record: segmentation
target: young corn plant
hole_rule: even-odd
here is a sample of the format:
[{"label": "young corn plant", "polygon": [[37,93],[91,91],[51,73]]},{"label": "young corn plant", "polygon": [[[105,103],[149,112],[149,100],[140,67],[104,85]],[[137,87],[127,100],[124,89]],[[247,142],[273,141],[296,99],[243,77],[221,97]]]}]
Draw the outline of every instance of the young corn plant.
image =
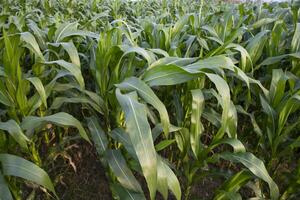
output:
[{"label": "young corn plant", "polygon": [[[56,91],[61,91],[61,85],[58,80],[67,81],[72,87],[80,90],[84,89],[84,81],[81,74],[78,54],[73,42],[60,43],[68,53],[73,64],[63,60],[51,60],[52,56],[47,53],[43,54],[38,43],[33,35],[29,32],[11,33],[16,24],[8,24],[9,28],[8,32],[3,28],[1,40],[1,45],[3,48],[1,52],[1,100],[0,98],[1,106],[1,176],[1,198],[8,199],[21,199],[21,193],[18,188],[19,182],[14,178],[6,178],[9,177],[20,177],[38,184],[52,192],[53,196],[58,199],[52,183],[46,172],[40,168],[45,165],[39,152],[39,145],[42,137],[37,135],[44,135],[46,144],[50,147],[49,134],[52,126],[61,127],[74,127],[78,129],[80,134],[85,140],[89,141],[86,131],[78,120],[68,113],[62,112],[53,113],[49,107],[48,102],[52,102]],[[57,28],[56,35],[56,41],[63,40],[62,37],[69,37],[77,33],[66,33]],[[42,36],[40,42],[44,42]],[[62,130],[56,129],[59,133]],[[56,65],[60,67],[52,67]]]},{"label": "young corn plant", "polygon": [[[164,199],[200,199],[193,192],[193,188],[209,178],[221,182],[212,193],[211,199],[242,199],[246,198],[267,199],[297,199],[299,195],[299,59],[299,29],[299,2],[267,3],[231,3],[220,1],[182,1],[176,0],[150,1],[113,1],[109,0],[59,1],[49,0],[14,1],[6,0],[0,7],[0,109],[0,199],[25,199],[23,191],[30,189],[31,198],[35,198],[36,184],[50,192],[45,198],[59,198],[47,173],[56,155],[67,155],[62,152],[69,141],[78,138],[70,136],[72,130],[66,127],[75,127],[83,139],[89,141],[89,135],[94,144],[100,160],[105,169],[113,199],[157,199],[159,195]],[[42,155],[40,150],[46,143],[47,155]],[[15,176],[24,178],[27,187]]]}]

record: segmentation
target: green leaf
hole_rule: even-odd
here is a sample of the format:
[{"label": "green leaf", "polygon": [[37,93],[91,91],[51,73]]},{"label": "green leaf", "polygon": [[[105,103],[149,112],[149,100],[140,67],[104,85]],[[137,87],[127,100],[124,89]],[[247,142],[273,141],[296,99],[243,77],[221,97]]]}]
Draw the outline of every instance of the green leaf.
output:
[{"label": "green leaf", "polygon": [[87,119],[88,123],[88,127],[90,131],[92,138],[93,141],[96,147],[97,151],[100,156],[104,155],[105,151],[107,150],[108,142],[107,138],[104,131],[102,129],[99,123],[98,122],[97,118],[93,116]]},{"label": "green leaf", "polygon": [[177,200],[181,200],[181,191],[180,184],[175,174],[174,173],[163,159],[159,155],[158,158],[158,189],[165,199],[167,199],[168,195],[168,188],[174,194]]},{"label": "green leaf", "polygon": [[136,91],[146,102],[150,104],[155,108],[156,108],[160,115],[161,120],[163,125],[166,136],[169,132],[169,127],[170,125],[168,113],[165,106],[159,99],[147,84],[146,84],[142,81],[134,77],[133,77],[125,79],[122,83],[115,85],[122,90],[129,91]]},{"label": "green leaf", "polygon": [[[219,129],[217,134],[214,138],[214,140],[217,140],[222,138],[225,132],[228,127],[228,122],[230,115],[230,108],[232,108],[230,104],[231,104],[230,97],[230,90],[228,85],[224,79],[219,76],[214,74],[206,73],[206,74],[208,77],[215,85],[222,98],[221,104],[223,108],[222,117],[221,121],[222,121],[220,129]],[[230,131],[229,133],[229,137],[235,137],[234,135],[230,134]]]},{"label": "green leaf", "polygon": [[265,18],[261,19],[252,24],[250,27],[253,29],[259,28],[265,25],[272,23],[278,19],[275,18]]},{"label": "green leaf", "polygon": [[9,121],[5,122],[0,122],[0,129],[3,130],[7,131],[16,141],[21,147],[27,149],[27,143],[29,140],[26,135],[25,136],[19,125],[17,122],[11,119]]},{"label": "green leaf", "polygon": [[[295,31],[294,34],[291,44],[291,53],[295,53],[300,51],[300,23],[296,23]],[[298,76],[300,75],[299,64],[299,60],[294,60],[296,59],[292,60],[292,72],[298,75]]]},{"label": "green leaf", "polygon": [[279,111],[278,124],[277,134],[279,135],[283,129],[286,123],[289,116],[289,115],[298,110],[299,110],[300,106],[300,92],[299,90],[298,94],[295,94],[291,96],[291,97],[286,100],[285,104],[281,107]]},{"label": "green leaf", "polygon": [[100,37],[96,34],[91,32],[79,30],[77,28],[78,24],[77,22],[71,23],[67,23],[69,22],[62,24],[58,27],[58,28],[55,33],[54,39],[55,43],[61,42],[65,40],[67,38],[71,36],[86,36],[98,39]]},{"label": "green leaf", "polygon": [[296,25],[294,34],[292,40],[291,45],[291,49],[292,53],[294,53],[300,51],[300,23],[297,23]]},{"label": "green leaf", "polygon": [[289,57],[297,59],[300,59],[300,52],[295,52],[297,53],[286,54],[273,57],[269,57],[264,60],[263,61],[263,62],[259,64],[256,68],[257,70],[260,66],[267,65],[271,65],[277,63],[286,58]]},{"label": "green leaf", "polygon": [[245,146],[244,146],[240,140],[231,138],[224,138],[226,139],[222,139],[217,142],[210,145],[211,150],[212,149],[218,146],[219,145],[223,144],[227,144],[231,146],[233,148],[234,152],[246,152]]},{"label": "green leaf", "polygon": [[80,68],[76,65],[72,63],[67,62],[63,60],[57,60],[55,61],[51,61],[43,63],[43,64],[50,65],[56,64],[62,67],[71,73],[75,78],[80,86],[81,89],[84,89],[85,86],[84,81]]},{"label": "green leaf", "polygon": [[8,93],[6,91],[2,91],[1,87],[0,90],[0,102],[5,105],[10,107],[14,105],[13,104],[8,97]]},{"label": "green leaf", "polygon": [[45,107],[47,108],[47,98],[46,94],[45,89],[40,79],[36,77],[31,77],[26,79],[31,82],[34,86],[40,96],[41,99]]},{"label": "green leaf", "polygon": [[13,198],[10,191],[6,181],[5,180],[5,179],[1,173],[0,171],[0,200],[13,200]]},{"label": "green leaf", "polygon": [[70,41],[71,42],[65,43],[60,43],[65,50],[67,51],[72,62],[74,64],[79,67],[80,67],[80,60],[77,49],[74,44],[74,43]]},{"label": "green leaf", "polygon": [[170,139],[172,140],[164,140],[159,143],[156,145],[155,144],[155,148],[157,152],[162,150],[169,146],[175,142],[175,139]]},{"label": "green leaf", "polygon": [[[158,123],[159,124],[156,124],[154,128],[152,130],[153,141],[155,141],[158,137],[163,131],[163,129],[162,124]],[[177,127],[171,124],[170,123],[169,132],[171,132],[169,133],[178,131],[182,128],[181,127]]]},{"label": "green leaf", "polygon": [[4,176],[14,176],[26,179],[27,180],[31,181],[44,187],[55,194],[56,195],[53,185],[49,177],[45,171],[33,163],[22,158],[14,155],[8,154],[0,154],[0,160],[2,167],[2,172]]},{"label": "green leaf", "polygon": [[277,108],[275,107],[279,104],[283,97],[285,92],[285,87],[287,79],[282,69],[273,69],[272,72],[272,78],[269,93],[269,97],[272,107]]},{"label": "green leaf", "polygon": [[129,190],[117,184],[113,184],[112,187],[113,192],[117,193],[119,199],[126,200],[146,200],[146,199],[143,193],[137,193]]},{"label": "green leaf", "polygon": [[[114,139],[123,145],[130,155],[135,158],[137,157],[134,149],[130,139],[129,135],[124,129],[120,128],[115,128],[110,134],[113,139]],[[137,158],[136,160],[138,160]]]},{"label": "green leaf", "polygon": [[89,142],[89,139],[86,133],[86,132],[79,121],[71,115],[67,113],[61,112],[55,114],[43,117],[29,116],[24,118],[21,124],[21,127],[26,130],[31,131],[36,128],[44,124],[49,123],[53,123],[59,126],[66,126],[66,127],[70,126],[74,127],[78,129],[80,134],[83,138]]},{"label": "green leaf", "polygon": [[266,30],[257,34],[252,38],[249,41],[246,47],[247,50],[251,58],[253,64],[254,64],[258,61],[261,56],[262,55],[265,44],[267,42],[268,34],[271,31]]},{"label": "green leaf", "polygon": [[275,136],[276,132],[276,124],[278,117],[277,113],[276,112],[266,100],[263,96],[260,95],[260,99],[261,103],[264,113],[268,116],[270,120],[270,125],[269,123],[267,127],[271,130],[267,132],[270,144],[274,143],[273,142],[273,137]]},{"label": "green leaf", "polygon": [[192,94],[192,105],[191,122],[190,139],[192,150],[196,158],[198,157],[200,146],[201,140],[200,142],[200,137],[204,129],[202,124],[201,121],[201,117],[203,110],[204,106],[204,102],[205,100],[202,91],[199,89],[195,89],[197,90],[191,90]]},{"label": "green leaf", "polygon": [[124,53],[122,56],[123,57],[124,57],[128,54],[132,53],[136,53],[142,56],[146,59],[149,66],[155,61],[155,57],[151,51],[148,51],[140,47],[136,46],[137,47],[132,47],[124,45],[120,46],[120,47]]},{"label": "green leaf", "polygon": [[102,114],[103,113],[102,108],[93,101],[86,97],[82,96],[80,97],[56,97],[53,102],[50,108],[51,109],[59,109],[63,104],[68,103],[66,104],[72,103],[76,104],[80,103],[84,104],[88,104],[94,109],[98,112]]},{"label": "green leaf", "polygon": [[188,72],[182,68],[172,64],[170,65],[162,65],[157,67],[153,67],[151,68],[144,74],[143,79],[149,86],[168,85],[173,85],[186,82],[190,80],[194,79],[199,76],[196,74],[192,74]]},{"label": "green leaf", "polygon": [[52,43],[48,43],[51,45],[57,47],[59,47],[60,44],[67,52],[69,56],[72,63],[80,68],[80,60],[77,49],[72,41],[70,41],[68,42]]},{"label": "green leaf", "polygon": [[[239,78],[246,82],[246,83],[249,88],[249,83],[250,79],[240,68],[235,67],[231,59],[227,57],[223,56],[214,56],[212,57],[200,60],[191,64],[186,64],[186,60],[192,61],[189,59],[184,59],[167,58],[158,60],[155,64],[156,65],[152,64],[150,68],[146,71],[142,77],[145,82],[150,86],[167,85],[174,85],[186,82],[193,79],[198,78],[201,74],[205,74],[209,71],[213,71],[218,74],[224,74],[223,69],[227,69],[231,71],[236,72]],[[183,64],[185,66],[179,66]]]},{"label": "green leaf", "polygon": [[239,162],[241,163],[251,171],[254,175],[268,183],[270,189],[271,197],[272,200],[278,199],[279,195],[279,191],[278,187],[268,173],[266,168],[263,162],[252,154],[252,153],[247,152],[243,152],[233,153],[226,152],[221,154],[221,157],[226,160],[228,160],[234,162]]},{"label": "green leaf", "polygon": [[183,28],[188,22],[191,16],[190,14],[186,14],[186,15],[180,18],[174,25],[174,26],[171,31],[171,37],[174,38],[181,32]]},{"label": "green leaf", "polygon": [[16,96],[15,96],[20,110],[23,115],[25,115],[27,113],[29,106],[28,101],[26,96],[25,85],[24,86],[25,81],[21,80],[20,81],[18,84],[17,89]]},{"label": "green leaf", "polygon": [[243,170],[237,173],[221,185],[220,192],[219,191],[214,199],[216,200],[227,199],[227,193],[230,192],[238,192],[239,189],[249,181],[249,179],[251,179],[253,175],[247,170]]},{"label": "green leaf", "polygon": [[157,162],[156,153],[153,142],[151,132],[150,126],[147,120],[147,114],[145,105],[139,103],[136,98],[136,92],[131,93],[126,95],[121,94],[119,89],[116,89],[116,95],[118,100],[125,114],[126,122],[126,129],[129,135],[137,156],[147,183],[149,190],[151,199],[154,199],[157,187]]},{"label": "green leaf", "polygon": [[121,183],[122,186],[128,189],[136,192],[143,193],[142,189],[140,185],[129,168],[127,166],[126,162],[124,158],[119,150],[107,150],[106,154],[106,158],[110,167],[120,183]]},{"label": "green leaf", "polygon": [[219,195],[218,195],[213,199],[216,200],[232,200],[230,199],[238,200],[242,200],[242,196],[239,193],[230,191],[231,192],[224,191],[220,191]]},{"label": "green leaf", "polygon": [[25,32],[21,33],[21,39],[25,42],[27,47],[38,56],[38,59],[39,57],[41,61],[44,61],[45,60],[43,55],[35,38],[30,32]]}]

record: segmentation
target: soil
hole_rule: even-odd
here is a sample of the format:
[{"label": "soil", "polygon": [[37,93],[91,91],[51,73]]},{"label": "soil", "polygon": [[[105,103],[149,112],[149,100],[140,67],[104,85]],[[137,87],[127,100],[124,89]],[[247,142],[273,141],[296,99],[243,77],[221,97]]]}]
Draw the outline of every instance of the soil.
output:
[{"label": "soil", "polygon": [[[95,148],[89,145],[84,143],[79,145],[79,148],[73,149],[71,155],[73,159],[74,164],[76,167],[76,173],[70,165],[64,167],[63,176],[60,182],[56,187],[57,192],[59,197],[64,200],[112,200],[112,196],[110,191],[109,184],[107,180],[105,175],[105,171],[102,166],[96,155]],[[211,178],[207,178],[192,187],[191,192],[191,200],[208,200],[213,199],[214,191],[219,187],[222,182]],[[148,191],[147,190],[144,179],[139,182],[144,183],[143,186],[144,191]],[[163,200],[160,194],[157,193],[157,200]],[[176,199],[171,195],[169,195],[169,200]]]},{"label": "soil", "polygon": [[[56,192],[60,199],[65,200],[113,200],[112,195],[110,190],[108,181],[105,174],[105,170],[98,159],[94,147],[87,143],[84,142],[74,143],[75,147],[67,151],[69,158],[71,158],[71,163],[67,158],[58,157],[52,164],[52,168],[47,170],[52,180],[54,180]],[[215,190],[222,184],[222,181],[214,178],[205,178],[192,186],[191,191],[190,200],[208,200],[213,199]],[[39,200],[52,199],[43,192],[39,191],[34,199]],[[137,177],[142,185],[144,191],[147,197],[147,187],[145,182],[142,177]],[[159,193],[157,193],[157,200],[164,200]],[[24,197],[28,197],[31,190],[30,189],[25,193]],[[170,194],[168,200],[175,200],[174,196]]]},{"label": "soil", "polygon": [[[73,145],[73,147],[67,151],[67,155],[68,159],[62,157],[62,156],[57,157],[55,161],[50,165],[53,166],[49,169],[47,171],[52,180],[55,185],[55,189],[58,196],[61,200],[112,200],[112,197],[108,182],[105,175],[105,171],[97,157],[94,147],[84,142],[80,142]],[[34,199],[39,200],[54,199],[42,191],[38,190]],[[27,199],[32,189],[28,187],[23,195],[23,199]]]},{"label": "soil", "polygon": [[67,171],[65,171],[61,180],[63,183],[59,184],[56,188],[59,197],[64,200],[111,200],[111,194],[108,182],[105,175],[105,171],[102,166],[96,155],[95,148],[87,144],[81,144],[78,149],[72,153],[73,162],[76,167],[76,173],[72,167],[68,167]]}]

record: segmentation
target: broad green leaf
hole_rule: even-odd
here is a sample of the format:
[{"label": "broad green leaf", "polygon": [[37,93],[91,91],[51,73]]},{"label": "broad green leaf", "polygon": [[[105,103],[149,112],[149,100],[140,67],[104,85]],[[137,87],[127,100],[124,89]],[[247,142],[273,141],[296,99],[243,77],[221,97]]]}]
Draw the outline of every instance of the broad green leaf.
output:
[{"label": "broad green leaf", "polygon": [[40,96],[41,99],[45,107],[47,108],[47,98],[46,94],[45,89],[41,81],[38,77],[31,77],[26,79],[31,82],[34,86]]},{"label": "broad green leaf", "polygon": [[7,131],[15,140],[21,147],[27,149],[27,143],[29,140],[25,134],[23,132],[20,127],[18,123],[12,119],[9,120],[5,122],[0,122],[0,129],[3,130]]},{"label": "broad green leaf", "polygon": [[277,128],[278,133],[277,134],[279,135],[283,129],[285,124],[286,124],[288,118],[290,114],[294,112],[300,108],[300,90],[297,95],[297,93],[292,96],[285,102],[284,106],[280,109],[279,113],[278,122],[278,130]]},{"label": "broad green leaf", "polygon": [[274,143],[273,142],[273,137],[274,137],[276,132],[275,128],[278,117],[277,113],[276,112],[266,100],[263,96],[260,95],[260,99],[263,110],[265,114],[269,117],[270,121],[270,125],[267,126],[268,129],[271,129],[267,132],[270,144]]},{"label": "broad green leaf", "polygon": [[25,42],[27,47],[36,54],[41,61],[44,61],[45,59],[36,40],[34,36],[29,32],[25,32],[21,33],[21,39]]},{"label": "broad green leaf", "polygon": [[214,28],[208,25],[204,25],[206,26],[202,26],[201,28],[207,31],[213,36],[214,36],[214,37],[219,39],[219,35],[217,33]]},{"label": "broad green leaf", "polygon": [[140,47],[131,47],[123,45],[124,46],[120,46],[120,47],[124,53],[122,56],[123,57],[124,57],[129,54],[132,53],[136,53],[142,56],[146,59],[149,66],[155,61],[155,57],[153,53],[150,51],[148,51]]},{"label": "broad green leaf", "polygon": [[143,193],[137,193],[129,190],[117,184],[113,184],[112,186],[112,190],[117,194],[119,199],[126,200],[146,200],[146,199]]},{"label": "broad green leaf", "polygon": [[7,182],[6,183],[5,179],[1,173],[0,171],[0,200],[13,200],[13,198],[10,192]]},{"label": "broad green leaf", "polygon": [[128,189],[136,192],[143,193],[142,189],[140,185],[129,168],[127,166],[126,162],[124,158],[119,150],[107,150],[106,154],[106,158],[110,167],[120,183],[121,183],[122,186]]},{"label": "broad green leaf", "polygon": [[92,137],[92,139],[96,147],[97,151],[100,156],[104,155],[104,154],[107,149],[108,145],[108,140],[105,134],[105,133],[98,122],[97,118],[93,116],[87,119],[88,123],[88,127],[90,131],[90,133]]},{"label": "broad green leaf", "polygon": [[[122,144],[128,152],[129,154],[135,158],[137,157],[136,154],[136,153],[131,142],[129,135],[126,131],[121,128],[117,128],[113,130],[112,131],[110,134],[112,138]],[[136,160],[138,160],[137,158]]]},{"label": "broad green leaf", "polygon": [[14,155],[8,154],[0,154],[0,160],[2,168],[2,172],[4,176],[14,176],[26,179],[26,180],[31,181],[44,187],[55,194],[56,195],[53,185],[47,173],[42,169],[33,163],[22,158]]},{"label": "broad green leaf", "polygon": [[191,15],[188,14],[184,16],[175,23],[174,26],[171,31],[171,37],[174,38],[181,32],[183,28],[188,22],[191,16]]},{"label": "broad green leaf", "polygon": [[265,25],[272,23],[278,19],[275,18],[265,18],[261,19],[252,24],[251,27],[253,29],[259,28]]},{"label": "broad green leaf", "polygon": [[43,117],[29,116],[24,118],[21,124],[22,129],[24,129],[30,131],[31,131],[40,126],[47,123],[53,123],[59,126],[67,126],[65,127],[71,126],[77,128],[80,134],[85,140],[89,141],[89,139],[86,133],[86,132],[79,121],[71,115],[67,113],[61,112],[55,114]]},{"label": "broad green leaf", "polygon": [[233,148],[234,152],[246,152],[245,146],[244,146],[240,140],[232,138],[224,138],[226,139],[222,139],[217,142],[210,145],[211,150],[212,149],[218,146],[219,145],[223,144],[227,144],[231,146]]},{"label": "broad green leaf", "polygon": [[[292,39],[291,46],[291,53],[295,53],[300,51],[300,23],[296,23],[295,26],[296,24],[294,35]],[[298,75],[298,76],[300,75],[299,64],[300,63],[299,60],[294,60],[296,59],[292,60],[292,72]]]},{"label": "broad green leaf", "polygon": [[219,128],[221,125],[221,115],[214,110],[215,109],[209,108],[205,108],[203,113],[203,117],[215,126]]},{"label": "broad green leaf", "polygon": [[[168,58],[164,59],[161,63],[157,61],[157,65],[153,65],[143,74],[143,79],[147,84],[151,86],[166,85],[173,85],[183,83],[196,78],[201,74],[204,74],[211,70],[217,73],[223,74],[224,73],[222,69],[227,69],[231,71],[236,72],[239,78],[243,80],[247,84],[248,88],[250,80],[246,74],[239,68],[235,67],[231,59],[224,56],[216,56],[200,60],[191,64],[188,64],[183,66],[175,65],[176,62],[181,62],[183,60],[178,58],[178,61],[176,59]],[[167,62],[171,59],[171,61]]]},{"label": "broad green leaf", "polygon": [[58,46],[60,45],[65,49],[69,56],[72,63],[80,68],[80,60],[77,49],[72,41],[68,42],[52,43],[50,43],[48,44],[52,45],[56,47],[60,47]]},{"label": "broad green leaf", "polygon": [[[5,47],[5,55],[4,53],[3,59],[7,59],[7,62],[9,62],[4,65],[4,72],[11,78],[13,83],[15,82],[16,76],[17,66],[16,64],[12,64],[13,60],[15,60],[14,55],[14,49],[11,41],[4,28],[3,30],[3,35]],[[4,61],[5,63],[5,60]]]},{"label": "broad green leaf", "polygon": [[294,53],[281,55],[273,57],[269,57],[265,59],[265,60],[261,63],[256,67],[257,70],[260,66],[267,65],[271,65],[277,63],[286,58],[289,57],[297,59],[300,59],[300,52],[296,52]]},{"label": "broad green leaf", "polygon": [[[51,81],[51,82],[46,85],[45,86],[46,97],[48,98],[52,92],[56,83],[58,79],[69,76],[72,76],[69,72],[65,71],[61,70],[63,71],[59,71],[59,72]],[[30,115],[36,111],[42,104],[42,102],[41,98],[40,98],[38,93],[36,93],[31,99],[30,97],[29,104],[31,108],[28,114],[29,115]]]},{"label": "broad green leaf", "polygon": [[0,88],[0,103],[1,103],[7,106],[13,106],[13,104],[7,96],[8,96],[8,93],[6,91],[2,91]]},{"label": "broad green leaf", "polygon": [[25,85],[24,86],[25,81],[21,80],[17,87],[16,98],[16,100],[18,104],[20,110],[23,115],[25,115],[27,113],[29,106],[28,101],[26,96]]},{"label": "broad green leaf", "polygon": [[47,48],[45,43],[46,43],[45,39],[46,37],[46,33],[38,27],[37,23],[30,19],[28,19],[28,24],[27,24],[29,28],[33,31],[34,35],[37,40],[37,43],[38,41],[40,47],[42,48],[40,49],[45,49]]},{"label": "broad green leaf", "polygon": [[204,106],[204,102],[205,100],[202,92],[200,89],[196,89],[191,91],[192,95],[192,106],[191,121],[190,140],[192,149],[195,156],[197,158],[199,153],[200,147],[200,137],[204,129],[202,124],[201,121],[201,117],[203,110]]},{"label": "broad green leaf", "polygon": [[150,49],[148,50],[156,54],[161,55],[165,57],[169,57],[169,56],[168,52],[165,51],[161,49]]},{"label": "broad green leaf", "polygon": [[69,41],[71,42],[65,43],[60,43],[65,50],[67,51],[72,62],[74,64],[79,67],[80,67],[80,60],[77,49],[76,48],[73,42]]},{"label": "broad green leaf", "polygon": [[136,91],[146,102],[150,104],[155,108],[156,108],[160,115],[161,120],[163,125],[165,134],[168,135],[169,131],[169,127],[170,125],[168,113],[165,106],[159,99],[147,84],[146,84],[142,81],[134,77],[132,77],[124,80],[122,83],[115,85],[122,90],[129,91]]},{"label": "broad green leaf", "polygon": [[284,72],[283,73],[282,69],[275,69],[273,70],[272,71],[272,78],[269,93],[269,97],[272,107],[276,108],[276,107],[284,96],[285,88],[286,83],[287,79]]},{"label": "broad green leaf", "polygon": [[[223,136],[223,135],[228,127],[229,112],[231,100],[230,102],[230,92],[228,84],[226,83],[224,79],[223,79],[219,76],[214,74],[206,73],[206,74],[208,77],[215,85],[222,98],[222,105],[223,109],[222,116],[222,120],[221,127],[218,132],[216,136],[215,135],[215,140],[221,139]],[[233,135],[229,135],[229,136],[233,137]]]},{"label": "broad green leaf", "polygon": [[296,25],[295,32],[293,36],[293,38],[291,44],[291,49],[292,53],[299,52],[300,50],[300,23],[297,23]]},{"label": "broad green leaf", "polygon": [[253,64],[254,64],[258,61],[261,56],[263,52],[264,47],[267,40],[269,31],[267,30],[259,33],[249,40],[248,45],[247,43],[246,49],[248,52],[251,58]]},{"label": "broad green leaf", "polygon": [[52,61],[46,62],[43,64],[50,65],[56,64],[62,67],[68,71],[74,76],[81,88],[82,89],[84,89],[85,83],[84,85],[84,81],[80,68],[76,65],[72,63],[67,62],[63,60],[55,60],[57,61]]},{"label": "broad green leaf", "polygon": [[[159,124],[156,124],[154,128],[152,130],[153,141],[155,141],[158,137],[163,131],[163,127],[162,124],[158,123]],[[169,133],[178,131],[182,128],[181,127],[177,127],[171,124],[170,123],[169,132],[171,132]]]},{"label": "broad green leaf", "polygon": [[103,112],[101,108],[94,102],[88,98],[84,96],[80,97],[56,97],[53,102],[50,108],[51,109],[57,109],[61,108],[62,105],[66,103],[68,104],[69,103],[79,104],[80,103],[84,104],[88,104],[94,109],[98,112],[102,114]]},{"label": "broad green leaf", "polygon": [[220,191],[219,191],[214,199],[216,200],[227,199],[228,197],[227,193],[230,192],[238,192],[239,189],[249,181],[249,179],[251,179],[253,175],[247,170],[243,170],[237,173],[221,185]]},{"label": "broad green leaf", "polygon": [[175,142],[175,139],[171,139],[173,140],[164,140],[160,142],[156,145],[155,144],[155,148],[157,152],[162,150],[169,146]]},{"label": "broad green leaf", "polygon": [[247,113],[239,104],[237,107],[237,111],[250,117],[251,122],[254,129],[254,132],[260,137],[262,137],[263,134],[261,129],[257,123],[255,118],[254,113]]},{"label": "broad green leaf", "polygon": [[[249,54],[246,49],[242,46],[238,44],[230,44],[226,47],[228,48],[232,48],[237,51],[240,52],[241,57],[240,60],[241,69],[245,72],[249,72],[249,71],[253,70],[253,67],[251,58]],[[249,65],[247,65],[247,60],[249,61]],[[248,68],[251,67],[251,69]]]},{"label": "broad green leaf", "polygon": [[147,71],[146,72],[143,77],[143,79],[149,86],[168,85],[173,85],[183,83],[196,78],[199,75],[195,74],[192,74],[188,72],[182,68],[172,64],[170,65],[162,65],[157,67],[153,67]]},{"label": "broad green leaf", "polygon": [[146,109],[145,105],[142,104],[137,101],[136,92],[128,94],[121,94],[120,89],[116,89],[116,95],[118,100],[125,114],[126,122],[126,130],[129,134],[131,141],[136,153],[148,186],[150,194],[151,199],[154,199],[157,187],[157,161],[156,154],[152,138],[150,126],[147,120]]},{"label": "broad green leaf", "polygon": [[166,199],[167,199],[168,189],[174,194],[177,200],[181,200],[181,191],[180,184],[176,176],[165,161],[159,155],[158,158],[158,186],[160,186],[158,190],[160,191],[165,198]]},{"label": "broad green leaf", "polygon": [[86,36],[98,39],[100,37],[96,34],[91,32],[79,30],[77,28],[78,24],[77,22],[71,23],[67,23],[69,22],[62,24],[61,24],[58,28],[55,33],[54,40],[55,43],[61,42],[65,40],[67,38],[71,36]]},{"label": "broad green leaf", "polygon": [[233,162],[239,162],[241,163],[251,171],[254,175],[268,183],[270,189],[271,199],[278,199],[279,195],[279,191],[278,187],[268,173],[268,172],[263,162],[252,154],[252,153],[247,152],[243,152],[233,153],[226,152],[221,154],[221,157],[226,160],[229,160]]},{"label": "broad green leaf", "polygon": [[147,70],[151,69],[151,68],[160,66],[165,65],[173,65],[171,64],[175,65],[180,66],[182,67],[185,66],[189,64],[191,64],[198,60],[197,58],[187,58],[171,57],[165,57],[160,59],[159,59],[153,63],[151,65]]},{"label": "broad green leaf", "polygon": [[234,71],[233,68],[234,65],[231,59],[227,57],[223,56],[215,56],[203,59],[202,59],[192,64],[190,64],[184,67],[186,69],[190,72],[206,70],[212,70],[216,72],[218,72],[220,67],[221,68],[228,69]]},{"label": "broad green leaf", "polygon": [[231,191],[230,192],[224,191],[220,191],[221,193],[213,199],[218,200],[226,200],[231,199],[238,200],[242,200],[242,196],[239,193]]}]

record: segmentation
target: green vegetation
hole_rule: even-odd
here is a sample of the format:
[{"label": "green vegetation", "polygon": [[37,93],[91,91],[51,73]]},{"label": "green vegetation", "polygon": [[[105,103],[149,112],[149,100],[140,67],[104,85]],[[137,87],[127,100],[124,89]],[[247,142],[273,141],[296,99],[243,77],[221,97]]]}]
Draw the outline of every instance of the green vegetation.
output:
[{"label": "green vegetation", "polygon": [[68,145],[84,140],[95,147],[109,183],[113,199],[127,200],[158,199],[203,199],[203,196],[194,196],[191,191],[193,186],[206,179],[218,180],[217,188],[212,193],[215,200],[236,199],[300,199],[300,23],[300,1],[270,4],[246,3],[236,4],[205,0],[147,0],[137,1],[115,0],[2,0],[0,7],[0,200],[25,199],[38,199],[38,193],[43,193],[43,199],[63,199],[56,190],[57,177],[50,177],[48,173],[56,169],[52,162],[59,156],[68,159],[66,151]]}]

